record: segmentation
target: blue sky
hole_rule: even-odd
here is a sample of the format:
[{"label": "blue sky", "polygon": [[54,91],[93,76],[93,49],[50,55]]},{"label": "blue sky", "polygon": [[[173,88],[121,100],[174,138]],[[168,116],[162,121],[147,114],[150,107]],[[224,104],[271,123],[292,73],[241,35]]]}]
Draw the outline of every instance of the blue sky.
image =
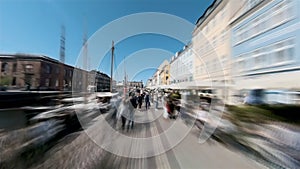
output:
[{"label": "blue sky", "polygon": [[[75,65],[82,47],[84,30],[86,30],[88,38],[105,25],[121,17],[142,12],[160,12],[174,15],[182,18],[194,24],[212,2],[212,0],[116,0],[104,0],[100,1],[92,0],[62,0],[58,1],[54,0],[0,0],[0,53],[24,53],[43,54],[59,60],[60,33],[61,25],[64,24],[66,31],[66,64]],[[132,80],[146,80],[151,76],[155,70],[155,64],[157,68],[164,59],[168,59],[177,51],[181,50],[184,44],[173,38],[154,34],[144,34],[131,37],[122,41],[116,45],[115,55],[116,59],[115,67],[116,69],[123,59],[129,56],[134,56],[136,61],[126,66],[127,71],[132,73],[128,77]],[[101,71],[109,74],[110,70],[109,65],[110,61],[107,53],[98,68]],[[158,48],[163,50],[155,50],[157,56],[154,60],[147,50],[150,48]],[[130,71],[136,64],[143,65],[145,69],[138,72]]]}]

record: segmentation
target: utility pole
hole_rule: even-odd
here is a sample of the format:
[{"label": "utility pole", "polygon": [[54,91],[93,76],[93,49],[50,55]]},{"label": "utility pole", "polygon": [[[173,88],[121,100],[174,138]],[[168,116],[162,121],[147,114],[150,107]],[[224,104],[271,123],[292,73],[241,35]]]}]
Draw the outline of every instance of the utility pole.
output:
[{"label": "utility pole", "polygon": [[63,63],[65,62],[65,26],[63,25],[61,26],[61,30],[60,45],[60,62]]},{"label": "utility pole", "polygon": [[84,27],[83,44],[83,67],[82,74],[83,80],[82,78],[83,84],[83,91],[84,93],[87,89],[88,83],[89,72],[88,71],[88,50],[87,37],[87,33],[86,20],[84,20]]},{"label": "utility pole", "polygon": [[123,57],[124,63],[124,85],[123,83],[124,87],[124,92],[123,90],[124,94],[123,93],[124,97],[125,98],[126,98],[126,94],[128,89],[127,88],[127,79],[126,68],[125,57]]},{"label": "utility pole", "polygon": [[61,27],[60,45],[60,68],[58,81],[59,89],[62,90],[64,89],[64,72],[65,72],[64,68],[65,56],[65,28],[63,24]]},{"label": "utility pole", "polygon": [[113,72],[114,58],[114,41],[112,41],[112,46],[111,51],[112,49],[111,60],[111,72],[110,87],[110,92],[112,92],[113,86]]}]

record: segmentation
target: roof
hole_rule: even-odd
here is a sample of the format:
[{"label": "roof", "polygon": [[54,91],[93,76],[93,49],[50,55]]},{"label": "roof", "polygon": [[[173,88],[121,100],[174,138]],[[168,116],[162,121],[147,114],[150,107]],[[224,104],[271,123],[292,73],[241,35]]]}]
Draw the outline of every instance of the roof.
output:
[{"label": "roof", "polygon": [[206,10],[203,14],[204,15],[200,16],[196,22],[196,25],[197,27],[202,24],[205,19],[212,13],[212,10],[213,12],[215,8],[219,5],[222,0],[214,0],[213,2]]},{"label": "roof", "polygon": [[[27,59],[39,59],[46,60],[57,63],[61,63],[61,62],[57,60],[44,55],[34,54],[18,53],[14,54],[0,54],[0,58],[12,58]],[[66,65],[69,66],[71,65]]]},{"label": "roof", "polygon": [[177,56],[172,59],[172,57],[170,62],[169,65],[170,63],[170,65],[181,56],[181,54],[185,52],[190,49],[191,49],[191,47],[192,43],[190,43],[186,45],[185,44],[184,48],[177,52]]},{"label": "roof", "polygon": [[[249,9],[240,14],[233,18],[229,21],[229,24],[232,25],[236,24],[237,22],[251,14],[253,12],[257,11],[258,9],[259,8],[268,3],[269,3],[269,1],[265,1],[261,0],[259,1],[253,6]],[[242,7],[241,9],[243,9]]]},{"label": "roof", "polygon": [[[1,54],[0,52],[0,58],[17,59],[27,59],[42,60],[49,61],[53,63],[61,64],[63,62],[61,62],[58,60],[52,58],[45,55],[37,54],[28,54],[24,53],[8,54]],[[74,69],[78,69],[82,70],[83,69],[77,68],[74,66],[73,66],[63,63],[63,65],[69,67],[73,68]],[[107,74],[97,71],[98,73],[102,74],[102,75],[107,77],[110,78]],[[92,71],[94,71],[93,69]]]}]

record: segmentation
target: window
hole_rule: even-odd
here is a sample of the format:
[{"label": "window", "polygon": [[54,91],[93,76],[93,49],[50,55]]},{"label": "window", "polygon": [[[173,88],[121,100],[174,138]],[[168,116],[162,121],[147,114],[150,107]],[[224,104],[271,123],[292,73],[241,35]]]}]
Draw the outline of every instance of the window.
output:
[{"label": "window", "polygon": [[239,55],[240,57],[247,58],[251,58],[253,57],[252,61],[248,60],[247,65],[243,65],[248,66],[251,70],[251,67],[259,68],[272,66],[272,64],[286,64],[290,63],[287,61],[291,61],[294,60],[295,47],[294,45],[295,43],[293,38],[288,38],[290,39],[283,40],[263,48],[257,49],[253,51],[248,54],[247,53]]},{"label": "window", "polygon": [[17,72],[17,63],[14,63],[13,66],[13,72]]},{"label": "window", "polygon": [[217,59],[214,59],[213,64],[213,70],[216,71],[217,71]]},{"label": "window", "polygon": [[224,66],[225,67],[227,63],[227,59],[226,55],[223,55],[221,58],[222,66]]},{"label": "window", "polygon": [[213,47],[216,47],[217,43],[216,45],[216,37],[214,36],[212,40],[212,43]]},{"label": "window", "polygon": [[28,63],[25,67],[25,71],[28,72],[26,73],[33,72],[33,65],[29,64]]},{"label": "window", "polygon": [[225,16],[225,9],[222,9],[220,13],[220,16],[221,20],[220,18],[221,22],[224,18]]},{"label": "window", "polygon": [[262,67],[267,65],[267,58],[266,60],[267,55],[266,54],[262,54],[260,57],[260,63],[261,61],[260,66]]},{"label": "window", "polygon": [[206,27],[206,32],[207,34],[210,30],[210,23],[208,23]]},{"label": "window", "polygon": [[294,47],[286,49],[287,51],[286,50],[287,54],[287,60],[293,60],[294,58]]},{"label": "window", "polygon": [[261,59],[259,55],[258,57],[255,57],[255,65],[253,66],[257,67],[260,67],[261,63]]},{"label": "window", "polygon": [[9,69],[8,64],[9,63],[4,62],[3,64],[2,62],[1,68],[1,72],[6,72],[4,73],[8,72],[8,67]]},{"label": "window", "polygon": [[12,86],[15,86],[16,84],[16,77],[13,77],[12,84]]},{"label": "window", "polygon": [[50,83],[50,81],[47,77],[47,79],[45,79],[45,86],[48,87],[49,87]]},{"label": "window", "polygon": [[[248,39],[258,35],[284,23],[296,17],[293,11],[293,5],[289,2],[291,1],[284,0],[278,4],[274,7],[270,9],[263,14],[256,17],[254,20],[250,21],[241,27],[235,32],[234,36],[236,40],[235,39],[235,44],[241,43],[242,42]],[[250,1],[252,0],[248,1],[249,8],[251,8],[261,1],[262,0],[256,1]]]},{"label": "window", "polygon": [[220,40],[222,44],[225,40],[226,31],[224,30],[223,29],[220,36]]},{"label": "window", "polygon": [[211,26],[214,27],[215,27],[215,19],[214,17],[211,21]]},{"label": "window", "polygon": [[55,82],[55,86],[58,87],[59,83],[59,81],[57,79]]},{"label": "window", "polygon": [[239,64],[239,69],[240,71],[244,70],[245,66],[245,61],[240,61]]},{"label": "window", "polygon": [[47,64],[45,67],[45,69],[46,73],[50,74],[51,73],[51,69],[50,65]]}]

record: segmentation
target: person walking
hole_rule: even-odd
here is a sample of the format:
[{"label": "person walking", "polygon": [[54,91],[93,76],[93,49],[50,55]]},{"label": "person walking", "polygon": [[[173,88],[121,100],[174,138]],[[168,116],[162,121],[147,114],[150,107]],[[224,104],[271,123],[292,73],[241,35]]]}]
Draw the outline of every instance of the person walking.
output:
[{"label": "person walking", "polygon": [[116,116],[121,117],[122,125],[122,129],[125,129],[126,120],[129,115],[128,110],[129,101],[127,100],[125,99],[127,98],[123,98],[122,103],[120,105],[118,113],[120,113]]},{"label": "person walking", "polygon": [[150,98],[149,93],[146,93],[145,100],[145,104],[146,110],[148,110],[150,106]]},{"label": "person walking", "polygon": [[139,109],[141,109],[143,98],[144,97],[140,94],[139,93],[138,100],[138,105]]},{"label": "person walking", "polygon": [[135,96],[131,95],[129,101],[128,112],[129,110],[128,129],[129,127],[133,128],[134,124],[134,118],[135,110],[137,107],[137,98]]}]

